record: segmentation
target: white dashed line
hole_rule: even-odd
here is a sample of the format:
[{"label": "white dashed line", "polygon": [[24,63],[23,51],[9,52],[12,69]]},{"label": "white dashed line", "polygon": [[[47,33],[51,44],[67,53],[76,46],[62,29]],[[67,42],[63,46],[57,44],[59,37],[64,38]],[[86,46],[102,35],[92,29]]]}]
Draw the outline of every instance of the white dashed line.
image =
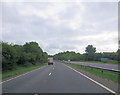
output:
[{"label": "white dashed line", "polygon": [[49,73],[49,77],[51,74],[52,73]]}]

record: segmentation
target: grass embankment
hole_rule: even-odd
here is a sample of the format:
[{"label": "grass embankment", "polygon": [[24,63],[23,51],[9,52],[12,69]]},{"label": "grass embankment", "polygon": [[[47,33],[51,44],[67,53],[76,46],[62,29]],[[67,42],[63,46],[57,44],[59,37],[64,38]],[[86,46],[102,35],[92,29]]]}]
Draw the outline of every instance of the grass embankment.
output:
[{"label": "grass embankment", "polygon": [[119,75],[111,72],[103,71],[103,72],[100,70],[91,68],[78,65],[74,64],[66,63],[65,64],[70,66],[76,68],[84,70],[93,74],[101,77],[106,78],[115,82],[119,82],[120,84],[120,80],[119,77],[120,79]]},{"label": "grass embankment", "polygon": [[46,65],[46,63],[42,64],[38,64],[33,66],[27,67],[19,67],[15,70],[4,72],[2,74],[2,79],[5,79],[9,77],[17,75],[22,74],[29,71],[36,69],[42,66]]},{"label": "grass embankment", "polygon": [[117,62],[119,61],[109,60],[104,61],[106,62],[96,61],[77,61],[80,62],[87,62],[94,63],[107,64],[120,64],[120,63]]}]

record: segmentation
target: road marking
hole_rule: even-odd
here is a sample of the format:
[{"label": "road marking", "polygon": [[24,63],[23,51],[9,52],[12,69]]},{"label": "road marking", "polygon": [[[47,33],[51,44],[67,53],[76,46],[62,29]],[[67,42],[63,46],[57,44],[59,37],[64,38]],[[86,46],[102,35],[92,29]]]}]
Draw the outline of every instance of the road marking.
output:
[{"label": "road marking", "polygon": [[[90,80],[95,83],[104,88],[112,93],[116,93],[116,92],[112,90],[100,83],[87,76],[80,72],[76,70],[71,67],[66,65],[66,66],[76,72]],[[64,63],[64,65],[65,65],[65,64]]]},{"label": "road marking", "polygon": [[[34,71],[41,69],[41,67],[37,69],[35,69],[33,70],[25,73],[12,78],[2,82],[0,82],[0,84],[4,83],[17,78],[25,75]],[[45,67],[45,66],[44,65],[44,67]]]},{"label": "road marking", "polygon": [[54,66],[53,69],[54,71]]},{"label": "road marking", "polygon": [[49,77],[51,74],[52,73],[49,73]]}]

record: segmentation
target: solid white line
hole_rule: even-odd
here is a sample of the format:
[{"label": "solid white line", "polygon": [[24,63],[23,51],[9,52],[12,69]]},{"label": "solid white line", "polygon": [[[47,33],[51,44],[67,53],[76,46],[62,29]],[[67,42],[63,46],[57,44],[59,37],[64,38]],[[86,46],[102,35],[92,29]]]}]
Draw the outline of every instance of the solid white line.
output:
[{"label": "solid white line", "polygon": [[0,83],[1,84],[6,82],[17,78],[25,75],[34,71],[35,71],[39,69],[41,69],[41,67],[37,69],[35,69],[33,70],[25,73],[12,78],[7,80]]},{"label": "solid white line", "polygon": [[80,72],[76,70],[71,67],[66,65],[66,66],[76,72],[90,80],[95,83],[104,88],[112,93],[116,93],[116,92],[112,90],[100,83],[87,76]]},{"label": "solid white line", "polygon": [[51,74],[52,73],[49,73],[49,77]]}]

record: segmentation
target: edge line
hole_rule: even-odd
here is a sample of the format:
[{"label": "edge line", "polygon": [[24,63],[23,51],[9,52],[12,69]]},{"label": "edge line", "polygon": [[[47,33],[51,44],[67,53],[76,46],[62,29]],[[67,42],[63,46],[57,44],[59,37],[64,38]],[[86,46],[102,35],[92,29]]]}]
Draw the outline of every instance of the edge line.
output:
[{"label": "edge line", "polygon": [[[41,67],[36,69],[35,69],[27,72],[19,75],[17,76],[4,81],[0,82],[0,84],[2,84],[9,81],[17,78],[25,75],[34,71],[41,69]],[[45,67],[44,65],[43,67]]]},{"label": "edge line", "polygon": [[100,83],[96,81],[84,74],[76,70],[69,66],[65,64],[64,65],[76,72],[88,79],[102,87],[112,93],[116,93],[116,92],[112,90]]}]

